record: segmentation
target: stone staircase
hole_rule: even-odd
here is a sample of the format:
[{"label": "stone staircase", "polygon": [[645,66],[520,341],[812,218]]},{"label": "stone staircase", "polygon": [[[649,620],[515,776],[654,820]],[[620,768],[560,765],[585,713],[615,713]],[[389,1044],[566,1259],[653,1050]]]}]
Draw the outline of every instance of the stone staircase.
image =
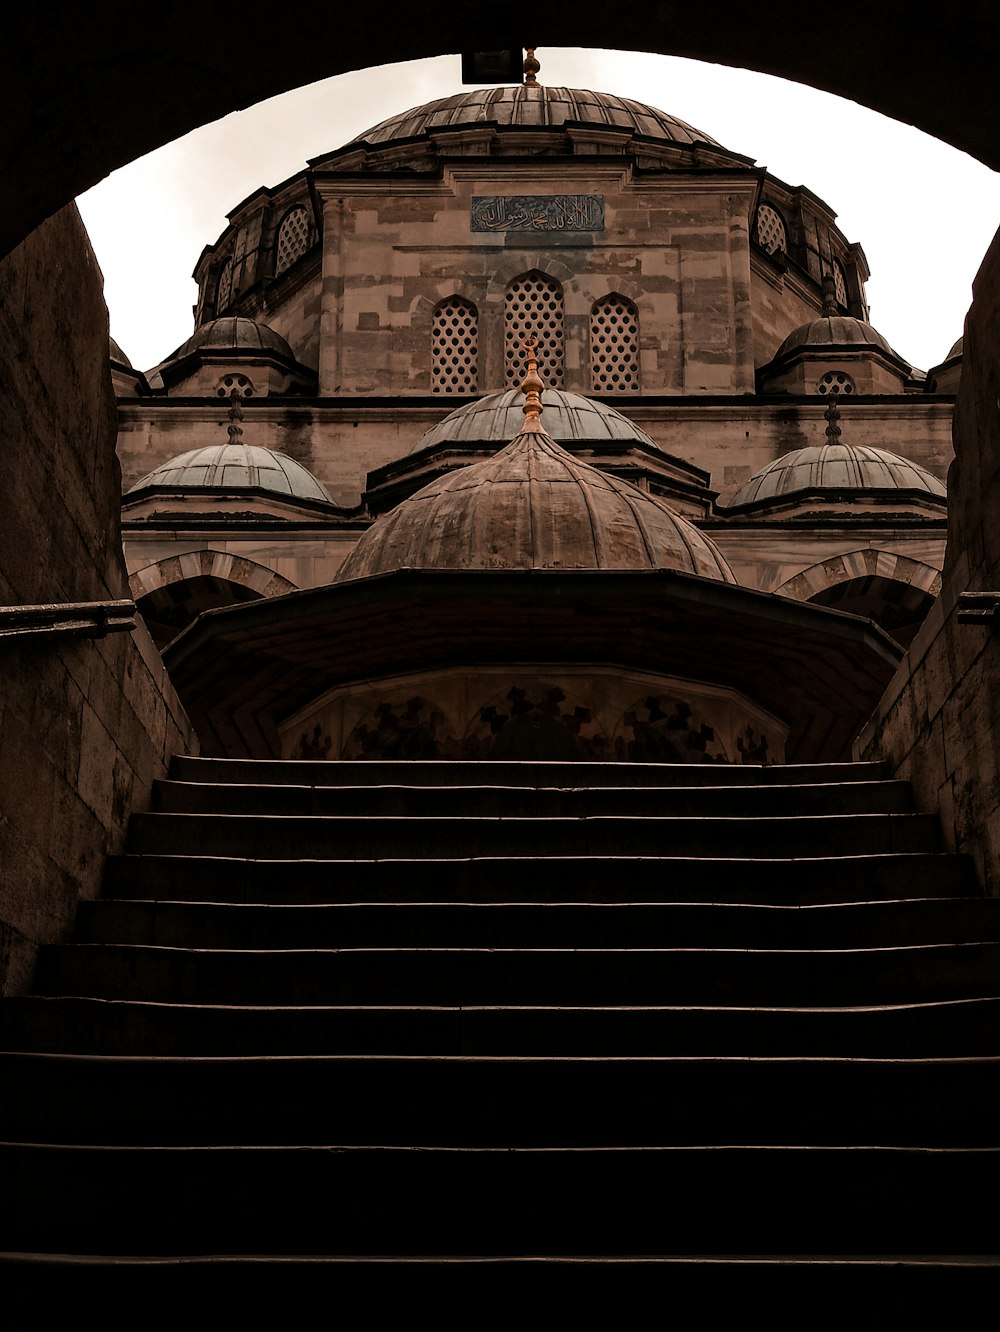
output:
[{"label": "stone staircase", "polygon": [[109,861],[105,899],[81,905],[75,942],[42,953],[34,993],[1,1004],[0,1274],[129,1266],[226,1271],[336,1265],[339,1280],[483,1267],[660,1270],[705,1281],[782,1266],[846,1270],[996,1270],[997,1239],[979,1204],[1000,1182],[1000,902],[980,897],[967,861],[941,852],[935,819],[913,812],[910,789],[872,765],[754,768],[608,764],[310,763],[177,759],[150,812],[132,819],[129,854]]}]

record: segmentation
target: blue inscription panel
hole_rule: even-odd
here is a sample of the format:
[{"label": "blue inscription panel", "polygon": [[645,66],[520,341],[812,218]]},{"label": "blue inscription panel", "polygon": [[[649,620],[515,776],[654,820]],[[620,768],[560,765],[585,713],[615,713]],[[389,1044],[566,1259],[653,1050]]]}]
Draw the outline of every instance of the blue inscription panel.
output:
[{"label": "blue inscription panel", "polygon": [[519,196],[476,196],[472,198],[471,217],[471,231],[476,232],[539,231],[601,231],[605,230],[604,197],[583,195]]}]

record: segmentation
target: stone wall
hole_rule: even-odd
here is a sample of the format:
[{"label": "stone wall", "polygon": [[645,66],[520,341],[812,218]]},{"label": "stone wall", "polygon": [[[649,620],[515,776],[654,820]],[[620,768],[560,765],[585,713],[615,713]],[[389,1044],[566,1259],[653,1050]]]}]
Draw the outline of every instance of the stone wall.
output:
[{"label": "stone wall", "polygon": [[965,358],[954,423],[955,461],[949,473],[949,535],[942,593],[856,747],[861,758],[889,758],[898,774],[913,781],[920,808],[940,811],[947,846],[973,855],[988,893],[1000,895],[1000,637],[991,628],[958,623],[957,601],[962,591],[991,591],[1000,588],[1000,351],[996,331],[1000,324],[1000,236],[998,232],[974,282],[974,300],[966,323]]},{"label": "stone wall", "polygon": [[[22,989],[29,983],[37,944],[67,936],[77,900],[97,894],[105,853],[121,849],[129,812],[147,804],[153,779],[163,773],[170,753],[192,748],[191,729],[149,638],[143,630],[96,640],[44,638],[0,648],[0,993]],[[107,361],[108,331],[100,273],[77,212],[71,205],[51,219],[0,264],[0,412],[6,492],[0,534],[0,602],[13,605],[128,597],[118,524],[119,472],[114,450],[117,421]]]}]

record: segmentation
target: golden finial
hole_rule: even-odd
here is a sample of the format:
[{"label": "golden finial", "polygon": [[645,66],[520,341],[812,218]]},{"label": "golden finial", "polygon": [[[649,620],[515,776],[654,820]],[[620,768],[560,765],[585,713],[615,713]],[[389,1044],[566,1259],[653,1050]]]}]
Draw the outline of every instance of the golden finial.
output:
[{"label": "golden finial", "polygon": [[540,64],[535,55],[535,48],[526,48],[526,57],[523,64],[524,82],[525,85],[536,85],[537,81],[536,76],[540,69]]},{"label": "golden finial", "polygon": [[537,338],[532,335],[523,341],[522,346],[527,353],[527,370],[520,389],[525,394],[525,401],[522,409],[525,417],[524,431],[542,431],[539,419],[543,409],[539,396],[545,386],[538,373],[536,356]]}]

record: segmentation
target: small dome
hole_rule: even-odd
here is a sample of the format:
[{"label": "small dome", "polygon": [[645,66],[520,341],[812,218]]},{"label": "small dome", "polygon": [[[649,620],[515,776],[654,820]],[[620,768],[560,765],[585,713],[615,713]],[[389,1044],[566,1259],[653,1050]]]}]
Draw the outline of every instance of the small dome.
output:
[{"label": "small dome", "polygon": [[166,361],[177,361],[197,350],[217,352],[234,352],[255,355],[270,353],[294,361],[294,354],[286,340],[265,324],[243,317],[221,317],[202,324],[189,339],[168,357]]},{"label": "small dome", "polygon": [[817,319],[798,327],[782,343],[773,360],[777,360],[798,350],[816,347],[874,347],[896,359],[902,360],[882,335],[870,324],[851,316],[831,316]]},{"label": "small dome", "polygon": [[384,515],[365,533],[338,573],[336,582],[402,569],[674,569],[730,583],[737,580],[712,542],[664,503],[627,483],[576,460],[542,430],[525,430],[494,456],[437,479]]},{"label": "small dome", "polygon": [[304,466],[284,454],[261,447],[242,444],[224,443],[192,450],[162,464],[129,488],[129,495],[151,487],[170,489],[214,489],[222,491],[256,489],[287,497],[332,502],[324,487]]},{"label": "small dome", "polygon": [[501,127],[540,128],[559,127],[570,121],[624,128],[641,135],[681,144],[704,143],[720,147],[714,139],[673,116],[643,103],[605,93],[536,84],[472,90],[421,105],[383,121],[357,137],[353,142],[380,143],[419,136],[430,130],[481,122],[497,122]]},{"label": "small dome", "polygon": [[[658,448],[649,436],[615,409],[578,394],[554,389],[546,389],[544,404],[545,433],[557,441],[631,441]],[[493,394],[461,407],[424,433],[409,452],[414,453],[431,446],[449,442],[508,442],[522,429],[524,396],[519,388]]]},{"label": "small dome", "polygon": [[922,467],[887,451],[872,447],[841,444],[807,447],[785,454],[758,472],[735,494],[728,507],[733,508],[774,498],[826,490],[869,492],[898,490],[923,492],[942,499],[947,495],[944,484]]},{"label": "small dome", "polygon": [[964,350],[964,335],[958,338],[949,351],[944,361],[947,361],[957,357],[963,356]]}]

